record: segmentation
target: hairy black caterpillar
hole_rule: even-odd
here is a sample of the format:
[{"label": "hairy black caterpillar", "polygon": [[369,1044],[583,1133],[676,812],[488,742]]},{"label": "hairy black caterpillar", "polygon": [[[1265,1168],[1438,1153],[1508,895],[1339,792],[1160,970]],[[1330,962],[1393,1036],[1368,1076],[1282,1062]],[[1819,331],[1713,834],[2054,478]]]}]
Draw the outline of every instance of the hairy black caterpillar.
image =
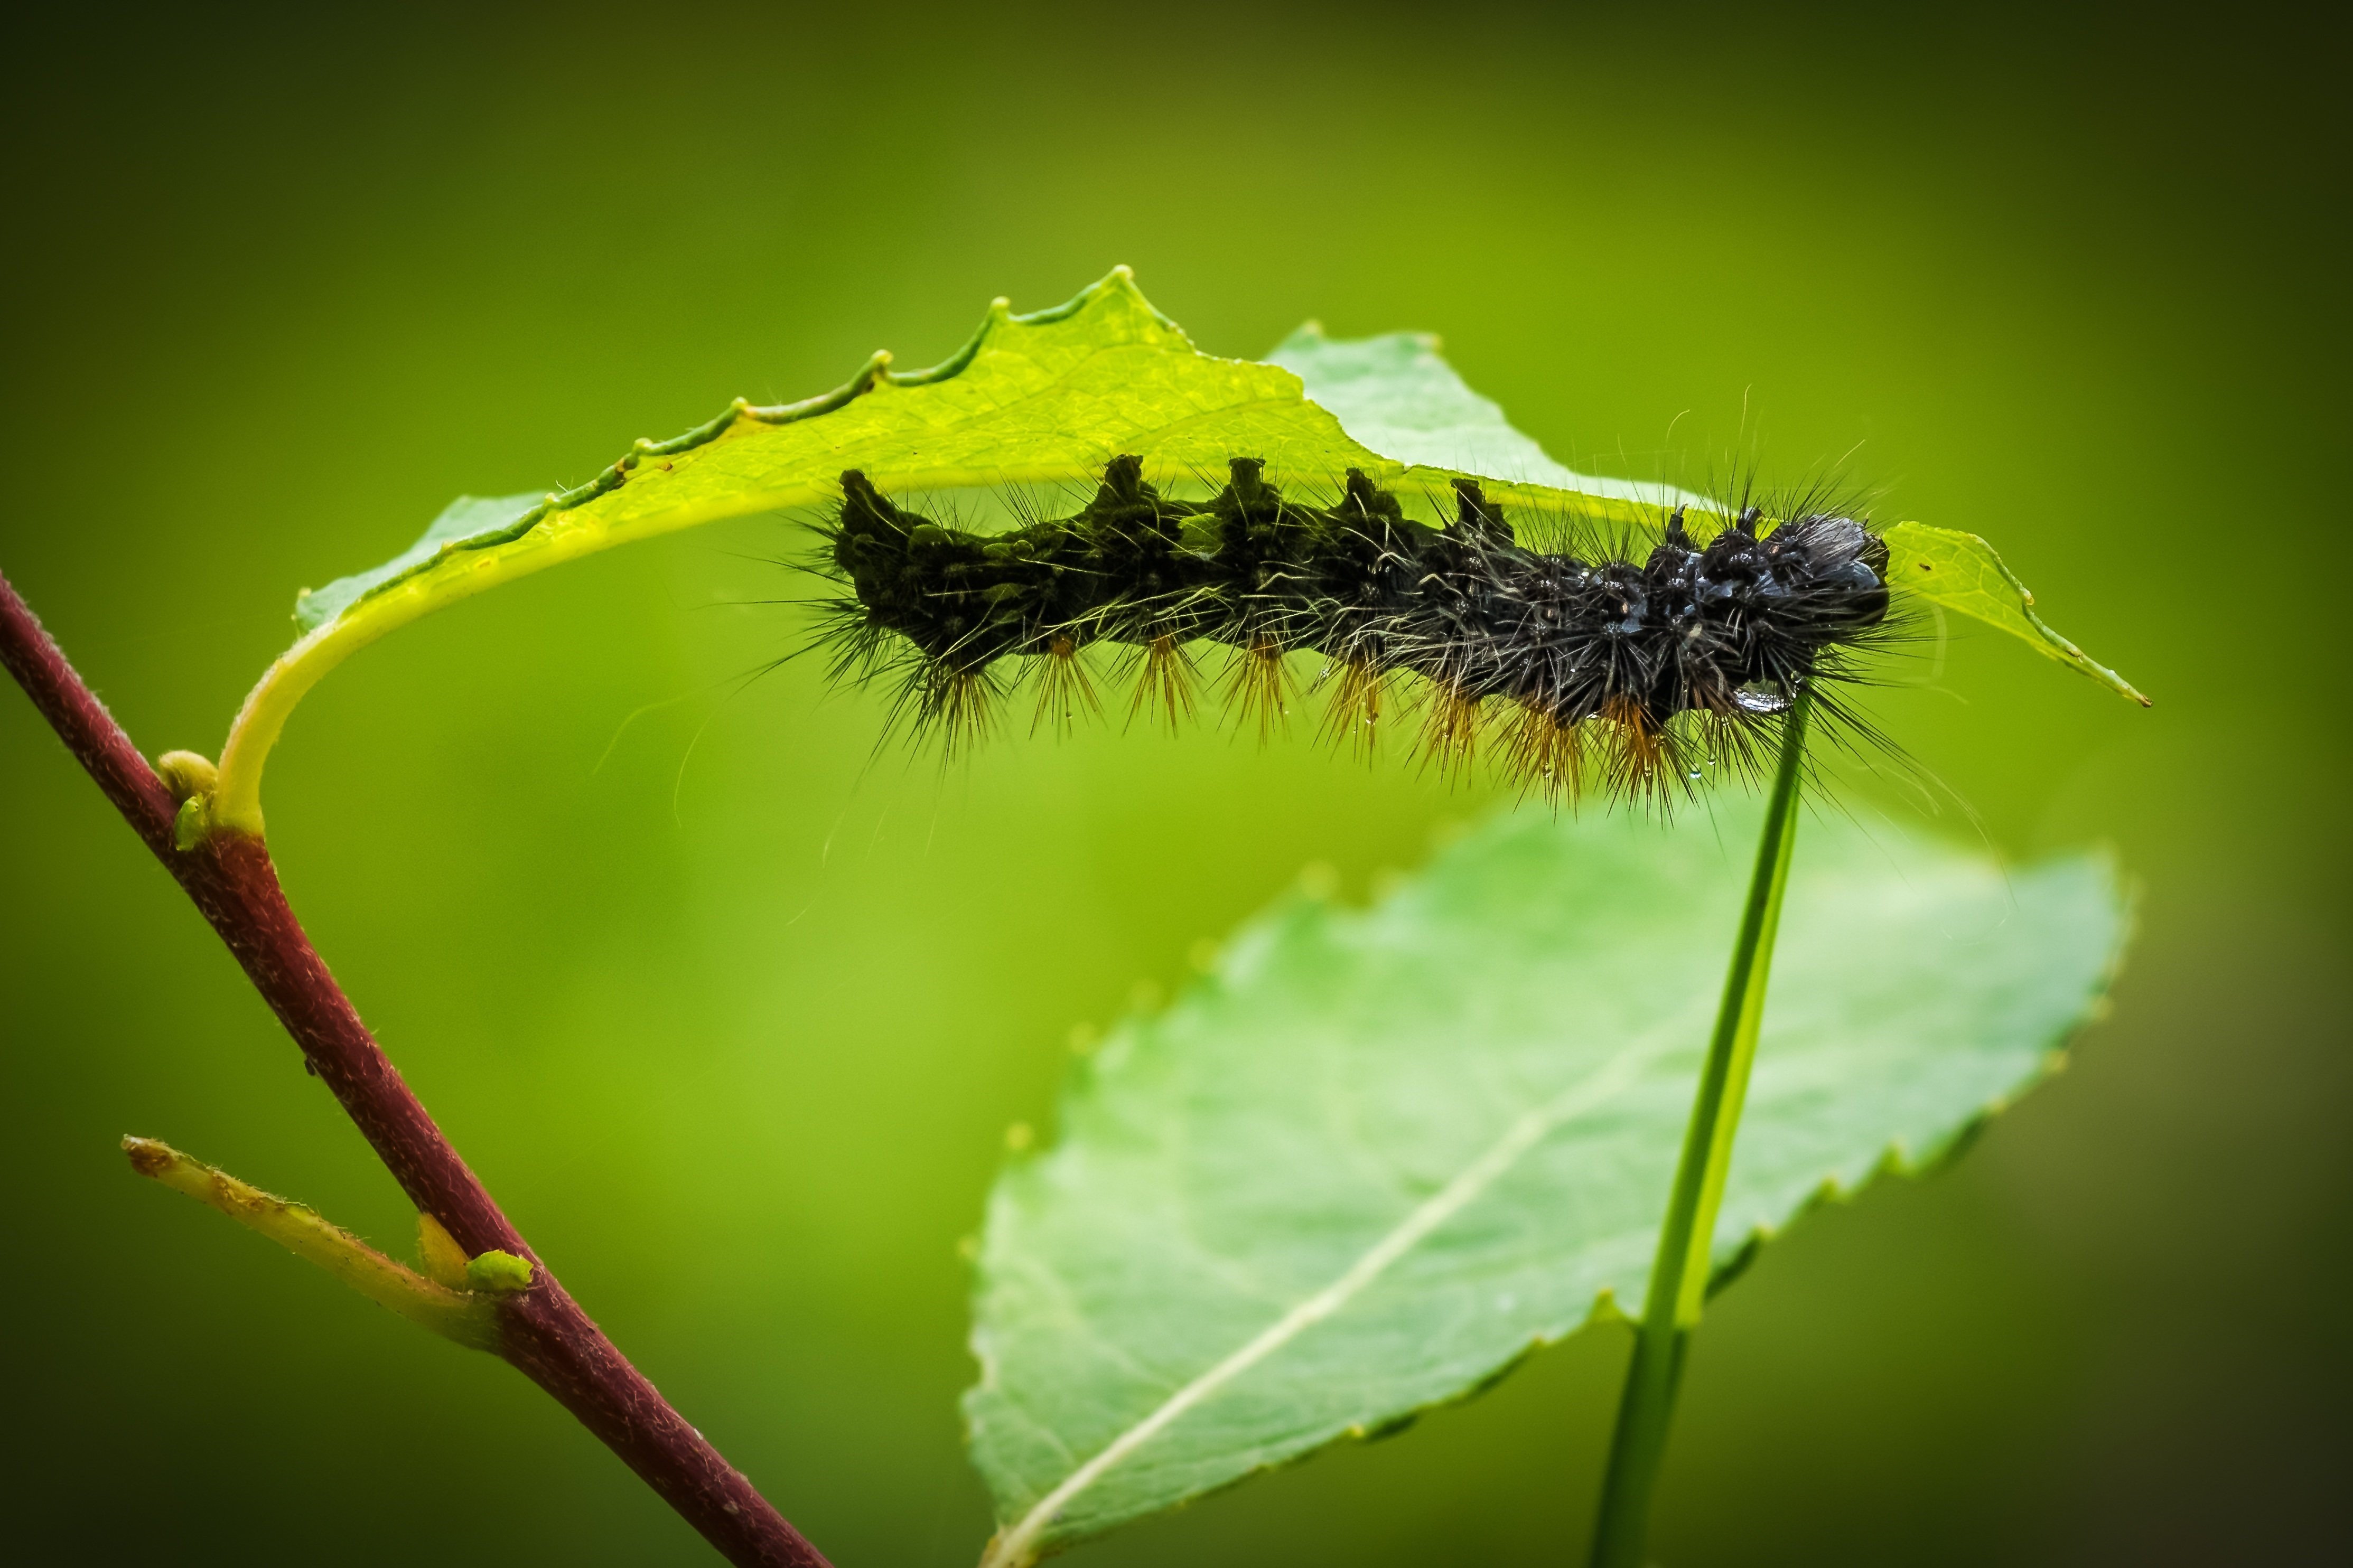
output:
[{"label": "hairy black caterpillar", "polygon": [[1081,654],[1100,642],[1127,649],[1136,711],[1190,712],[1195,668],[1187,645],[1208,640],[1235,650],[1228,696],[1264,732],[1289,709],[1291,653],[1320,654],[1335,694],[1325,728],[1369,747],[1391,675],[1418,675],[1430,688],[1420,734],[1424,754],[1447,770],[1466,763],[1490,729],[1499,733],[1504,766],[1525,785],[1567,800],[1592,788],[1656,805],[1691,789],[1704,762],[1749,773],[1801,690],[1831,719],[1847,717],[1824,693],[1888,619],[1887,548],[1862,520],[1799,506],[1760,535],[1764,509],[1746,505],[1702,545],[1678,508],[1639,563],[1631,547],[1582,553],[1527,548],[1474,481],[1454,480],[1454,518],[1441,528],[1408,519],[1398,499],[1353,468],[1330,506],[1286,500],[1255,458],[1234,458],[1223,490],[1201,504],[1164,497],[1129,455],[1110,463],[1094,499],[1079,512],[988,536],[963,531],[893,504],[855,469],[846,473],[819,567],[851,591],[828,605],[836,674],[856,680],[893,663],[903,671],[900,712],[954,745],[985,729],[1008,658],[1039,679],[1039,722],[1062,722],[1097,700]]}]

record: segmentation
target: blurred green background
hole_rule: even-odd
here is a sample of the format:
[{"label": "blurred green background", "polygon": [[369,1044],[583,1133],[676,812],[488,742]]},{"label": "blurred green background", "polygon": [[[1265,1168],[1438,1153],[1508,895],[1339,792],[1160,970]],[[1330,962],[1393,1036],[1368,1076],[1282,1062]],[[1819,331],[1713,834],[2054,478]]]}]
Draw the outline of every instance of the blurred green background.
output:
[{"label": "blurred green background", "polygon": [[[1258,354],[1309,315],[1341,335],[1419,327],[1557,457],[1609,472],[1702,482],[1738,453],[1785,477],[1840,462],[1903,515],[1990,535],[2061,626],[2158,699],[2145,713],[1994,636],[1962,637],[1873,708],[2010,857],[2108,838],[2143,883],[2143,935],[2108,1025],[1950,1174],[1807,1220],[1716,1308],[1695,1353],[1655,1542],[1671,1563],[2341,1562],[2350,1555],[2346,761],[2335,551],[2347,468],[2340,40],[2243,6],[2194,26],[2040,12],[1766,18],[1693,9],[1559,15],[990,6],[788,11],[19,17],[8,40],[5,567],[145,749],[215,749],[245,688],[290,638],[292,593],[391,555],[451,498],[576,483],[637,437],[834,385],[879,345],[920,366],[961,343],[992,295],[1050,305],[1120,262],[1211,352]],[[297,910],[406,1074],[522,1226],[623,1347],[843,1567],[970,1563],[988,1522],[958,1434],[968,1235],[1012,1121],[1050,1122],[1073,1026],[1107,1021],[1316,859],[1358,891],[1493,795],[1217,734],[1002,742],[951,773],[874,746],[879,700],[826,693],[808,662],[742,682],[798,639],[794,526],[763,518],[617,552],[456,607],[358,657],[303,706],[269,772],[270,837]],[[23,1563],[702,1563],[700,1542],[519,1375],[427,1337],[123,1167],[120,1133],[158,1135],[395,1247],[409,1211],[210,934],[19,699],[0,695],[0,1026],[9,1419],[0,1425],[0,1536]],[[1086,1548],[1088,1565],[1576,1562],[1625,1342],[1605,1332],[1544,1353],[1489,1395]]]}]

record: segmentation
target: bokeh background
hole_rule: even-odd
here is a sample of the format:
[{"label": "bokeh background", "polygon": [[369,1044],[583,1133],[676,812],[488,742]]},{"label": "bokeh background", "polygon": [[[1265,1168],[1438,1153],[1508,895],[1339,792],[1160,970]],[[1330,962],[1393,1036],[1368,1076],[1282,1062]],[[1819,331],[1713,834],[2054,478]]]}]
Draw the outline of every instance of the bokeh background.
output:
[{"label": "bokeh background", "polygon": [[[1787,476],[1840,464],[1903,515],[1989,534],[2061,626],[2158,698],[2144,713],[1996,637],[1961,637],[1875,710],[1950,792],[1940,823],[2015,857],[2105,838],[2141,881],[2143,935],[2108,1024],[1950,1173],[1808,1219],[1717,1305],[1698,1347],[1662,1494],[1657,1551],[1669,1563],[2344,1562],[2353,1550],[2344,705],[2345,157],[2337,37],[2251,6],[2180,26],[2137,15],[1514,11],[989,6],[830,9],[18,16],[7,41],[4,405],[10,448],[0,560],[144,747],[215,749],[245,688],[289,638],[292,592],[391,555],[454,495],[559,486],[723,405],[830,388],[878,345],[919,366],[961,343],[992,295],[1050,305],[1120,262],[1210,351],[1251,355],[1313,315],[1339,335],[1419,327],[1559,458],[1609,472],[1700,482],[1738,458]],[[1218,734],[1005,742],[951,772],[874,749],[878,700],[827,694],[807,661],[745,681],[798,639],[794,525],[771,517],[619,551],[452,609],[360,656],[304,705],[269,771],[271,844],[316,942],[459,1147],[620,1345],[843,1566],[970,1563],[988,1512],[959,1447],[968,1236],[1013,1121],[1050,1126],[1073,1026],[1107,1022],[1315,860],[1357,892],[1494,795]],[[0,1231],[8,1261],[0,1538],[19,1563],[703,1563],[701,1542],[520,1376],[407,1329],[256,1238],[128,1173],[116,1137],[160,1135],[397,1248],[408,1210],[199,921],[18,698],[0,692]],[[1087,1565],[1577,1562],[1624,1339],[1589,1334],[1387,1443],[1343,1448],[1085,1549]]]}]

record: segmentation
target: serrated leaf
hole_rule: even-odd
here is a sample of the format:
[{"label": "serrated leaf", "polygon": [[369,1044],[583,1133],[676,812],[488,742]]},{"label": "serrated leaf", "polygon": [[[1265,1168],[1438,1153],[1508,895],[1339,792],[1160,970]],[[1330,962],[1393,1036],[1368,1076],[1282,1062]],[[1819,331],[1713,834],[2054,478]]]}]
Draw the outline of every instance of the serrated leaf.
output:
[{"label": "serrated leaf", "polygon": [[2047,657],[2076,669],[2146,707],[2152,702],[2116,673],[2092,660],[2075,645],[2045,624],[2033,611],[2034,597],[1984,539],[1973,534],[1907,521],[1888,531],[1891,583],[1904,592],[2009,632]]},{"label": "serrated leaf", "polygon": [[1705,499],[1671,487],[1577,473],[1549,457],[1535,440],[1510,426],[1498,404],[1473,392],[1440,354],[1439,338],[1425,332],[1394,332],[1360,340],[1335,341],[1310,321],[1276,347],[1267,361],[1299,374],[1307,397],[1335,416],[1356,442],[1400,462],[1496,480],[1507,479],[1572,494],[1636,502],[1662,510],[1681,504],[1704,509]]},{"label": "serrated leaf", "polygon": [[545,498],[532,491],[501,498],[460,497],[450,503],[413,546],[378,567],[333,581],[325,589],[302,591],[297,597],[295,619],[307,632],[328,623],[354,603],[379,588],[465,551],[479,551],[515,540],[531,526]]},{"label": "serrated leaf", "polygon": [[396,585],[430,601],[439,586],[474,584],[501,559],[522,563],[606,546],[719,517],[807,504],[834,494],[841,469],[860,467],[886,492],[1090,479],[1111,456],[1132,451],[1162,474],[1218,473],[1232,455],[1258,455],[1290,480],[1332,485],[1352,466],[1404,487],[1442,491],[1455,474],[1486,479],[1501,493],[1559,508],[1577,498],[1662,507],[1696,499],[1669,489],[1577,474],[1550,458],[1444,363],[1429,334],[1403,333],[1336,343],[1311,325],[1292,335],[1263,364],[1205,355],[1118,270],[1061,308],[1015,316],[1000,300],[964,350],[929,371],[894,373],[881,353],[836,392],[773,409],[744,404],[670,442],[644,442],[590,482],[565,494],[455,501],[416,544],[390,562],[301,596],[297,619],[314,628]]},{"label": "serrated leaf", "polygon": [[[1493,822],[1377,908],[1357,913],[1294,896],[1241,931],[1215,971],[1165,1013],[1120,1028],[1066,1093],[1059,1147],[1004,1172],[988,1204],[972,1340],[983,1377],[965,1399],[974,1453],[1003,1521],[990,1563],[1017,1563],[1481,1388],[1528,1351],[1615,1310],[1637,1316],[1738,908],[1759,813],[1743,804],[1664,829],[1622,817],[1570,821],[1530,810]],[[1855,1189],[1881,1169],[1918,1170],[2043,1074],[2096,1001],[2120,948],[2124,915],[2107,863],[2080,856],[2015,872],[1894,829],[1831,816],[1803,824],[1743,1127],[1714,1244],[1719,1277],[1815,1200]]]},{"label": "serrated leaf", "polygon": [[[1332,490],[1352,467],[1407,498],[1445,496],[1454,477],[1479,479],[1498,502],[1628,524],[1689,498],[1675,490],[1577,475],[1556,463],[1442,363],[1432,339],[1410,333],[1339,343],[1303,329],[1265,364],[1204,354],[1143,297],[1124,268],[1060,308],[1017,316],[999,300],[964,349],[928,371],[896,373],[881,353],[839,389],[795,404],[756,408],[740,399],[717,417],[670,441],[642,441],[586,484],[543,498],[460,499],[399,557],[301,596],[296,613],[307,634],[264,675],[231,729],[207,821],[216,828],[260,833],[260,769],[290,711],[312,684],[353,650],[437,608],[580,555],[722,518],[813,505],[836,496],[842,470],[859,467],[886,493],[1014,485],[1085,486],[1114,455],[1136,453],[1157,477],[1217,475],[1233,456],[1261,457],[1283,482]],[[1943,595],[1937,600],[2099,670],[2021,607],[1988,594]]]},{"label": "serrated leaf", "polygon": [[[1446,489],[1451,470],[1415,475],[1418,460],[1388,457],[1348,437],[1332,413],[1303,396],[1300,376],[1281,366],[1206,355],[1145,300],[1124,268],[1061,308],[1018,316],[998,300],[964,350],[930,371],[894,373],[881,353],[835,393],[772,409],[738,403],[730,412],[670,442],[643,442],[586,486],[540,500],[528,513],[466,539],[431,533],[396,561],[310,596],[348,616],[400,615],[557,560],[717,518],[811,504],[838,493],[839,473],[854,466],[887,492],[1092,480],[1113,455],[1137,453],[1155,474],[1219,474],[1235,454],[1262,456],[1274,472],[1299,481],[1334,483],[1352,466],[1406,489]],[[1503,485],[1557,505],[1567,498],[1552,484]],[[1577,479],[1546,459],[1546,477]],[[1535,453],[1496,416],[1493,424]]]}]

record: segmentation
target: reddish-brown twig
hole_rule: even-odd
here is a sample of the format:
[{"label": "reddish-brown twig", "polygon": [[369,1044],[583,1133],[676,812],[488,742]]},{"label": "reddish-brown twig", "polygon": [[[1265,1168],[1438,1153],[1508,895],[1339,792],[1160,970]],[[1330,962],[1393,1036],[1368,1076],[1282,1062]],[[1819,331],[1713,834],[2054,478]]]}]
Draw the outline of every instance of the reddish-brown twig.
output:
[{"label": "reddish-brown twig", "polygon": [[175,798],[77,673],[5,576],[0,576],[0,659],[71,752],[201,910],[414,1205],[440,1223],[470,1257],[496,1248],[533,1262],[533,1286],[501,1302],[502,1356],[558,1400],[732,1563],[765,1568],[826,1568],[826,1559],[625,1360],[533,1252],[406,1086],[318,955],[290,909],[262,840],[233,833],[217,833],[192,850],[174,848]]}]

